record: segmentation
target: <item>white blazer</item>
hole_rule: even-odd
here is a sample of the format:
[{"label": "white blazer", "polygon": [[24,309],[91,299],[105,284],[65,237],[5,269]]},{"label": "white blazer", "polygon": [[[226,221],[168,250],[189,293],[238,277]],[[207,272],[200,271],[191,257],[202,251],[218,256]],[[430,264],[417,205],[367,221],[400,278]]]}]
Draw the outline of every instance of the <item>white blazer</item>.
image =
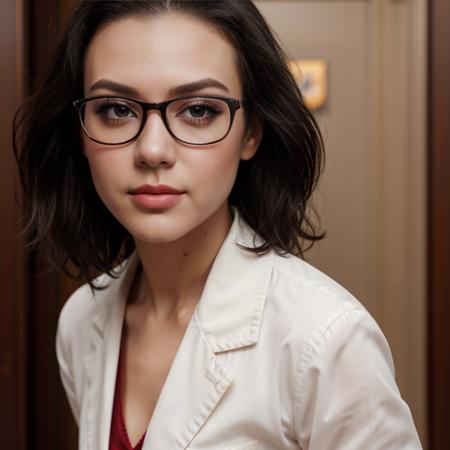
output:
[{"label": "white blazer", "polygon": [[[214,262],[199,302],[188,325],[164,385],[146,433],[143,450],[413,450],[422,448],[408,406],[402,399],[394,379],[394,367],[388,344],[382,332],[366,309],[341,286],[300,259],[291,255],[283,257],[271,252],[261,257],[242,250],[237,244],[252,246],[254,233],[234,209],[234,222]],[[87,285],[81,287],[69,298],[59,317],[56,347],[62,382],[79,428],[79,450],[108,450],[115,383],[124,312],[127,294],[139,261],[135,252],[120,268],[124,270],[117,280],[102,275],[99,280],[110,287],[93,295]]]}]

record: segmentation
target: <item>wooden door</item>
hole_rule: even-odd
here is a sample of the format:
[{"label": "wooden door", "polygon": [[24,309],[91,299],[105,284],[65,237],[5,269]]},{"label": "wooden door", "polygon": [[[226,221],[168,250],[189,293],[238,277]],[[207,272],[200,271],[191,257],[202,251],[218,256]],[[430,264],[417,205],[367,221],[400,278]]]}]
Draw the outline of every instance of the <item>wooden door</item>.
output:
[{"label": "wooden door", "polygon": [[24,27],[24,6],[21,0],[1,0],[0,5],[0,81],[1,90],[0,129],[0,245],[1,250],[0,263],[0,406],[1,448],[25,450],[28,444],[27,433],[28,418],[27,411],[29,369],[27,348],[28,332],[27,283],[25,267],[26,263],[22,246],[20,212],[14,196],[17,192],[20,201],[20,190],[16,192],[17,177],[11,142],[11,129],[14,112],[24,97],[24,60],[25,56]]},{"label": "wooden door", "polygon": [[[78,448],[77,437],[78,432],[64,392],[61,383],[58,371],[55,352],[55,339],[57,319],[63,303],[77,285],[65,275],[51,271],[45,258],[37,252],[31,252],[29,259],[30,288],[29,325],[29,368],[31,375],[29,382],[29,397],[28,404],[30,420],[28,431],[31,450],[74,450]],[[65,22],[67,14],[74,2],[65,0],[29,0],[30,8],[29,22],[30,28],[29,43],[30,49],[29,68],[32,75],[29,79],[31,93],[45,70],[52,56]]]}]

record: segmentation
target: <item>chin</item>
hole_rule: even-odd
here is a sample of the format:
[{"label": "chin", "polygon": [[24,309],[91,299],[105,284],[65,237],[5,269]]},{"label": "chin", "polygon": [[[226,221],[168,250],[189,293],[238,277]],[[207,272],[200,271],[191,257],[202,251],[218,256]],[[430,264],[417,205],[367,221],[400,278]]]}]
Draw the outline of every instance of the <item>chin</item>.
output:
[{"label": "chin", "polygon": [[[134,212],[128,215],[122,214],[115,214],[116,218],[137,242],[152,244],[167,244],[181,239],[187,236],[200,227],[204,226],[209,227],[205,223],[219,212],[220,206],[213,208],[203,205],[203,207],[175,208],[171,210],[165,211],[161,214],[157,213],[145,214]],[[225,199],[220,205],[227,204]]]},{"label": "chin", "polygon": [[181,232],[171,231],[166,229],[159,232],[156,230],[151,230],[151,231],[147,229],[138,231],[133,230],[129,230],[130,234],[132,235],[133,239],[139,242],[149,244],[166,244],[175,241],[180,238],[185,234]]},{"label": "chin", "polygon": [[153,244],[166,244],[177,240],[188,234],[190,230],[180,226],[169,226],[160,224],[156,225],[152,224],[144,227],[141,226],[137,227],[130,226],[132,227],[125,226],[133,238],[135,240],[142,243]]}]

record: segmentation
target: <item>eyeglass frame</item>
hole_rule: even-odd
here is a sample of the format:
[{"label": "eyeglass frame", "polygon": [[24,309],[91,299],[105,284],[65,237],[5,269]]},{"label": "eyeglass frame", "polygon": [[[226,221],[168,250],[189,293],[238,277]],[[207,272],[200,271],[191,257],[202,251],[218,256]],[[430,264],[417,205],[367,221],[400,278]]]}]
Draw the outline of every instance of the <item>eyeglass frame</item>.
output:
[{"label": "eyeglass frame", "polygon": [[[145,127],[148,116],[147,112],[151,110],[156,110],[160,111],[162,120],[169,134],[176,140],[185,144],[198,146],[211,145],[223,140],[228,136],[234,121],[236,111],[241,108],[244,108],[245,100],[240,100],[228,97],[221,96],[201,95],[193,95],[174,98],[163,102],[155,103],[151,103],[136,99],[120,96],[112,96],[105,95],[101,96],[96,96],[79,99],[72,102],[73,106],[76,108],[81,125],[84,132],[88,138],[95,142],[103,145],[114,146],[123,145],[131,142],[138,138]],[[183,140],[176,136],[171,129],[168,124],[166,113],[168,106],[172,103],[179,100],[189,99],[191,98],[201,98],[223,100],[227,105],[230,112],[230,123],[228,129],[223,137],[217,140],[205,143],[192,143]],[[84,104],[92,100],[103,99],[119,99],[133,102],[141,106],[143,112],[143,116],[141,121],[141,125],[135,136],[128,140],[118,143],[106,143],[95,139],[90,136],[85,127],[81,109]]]}]

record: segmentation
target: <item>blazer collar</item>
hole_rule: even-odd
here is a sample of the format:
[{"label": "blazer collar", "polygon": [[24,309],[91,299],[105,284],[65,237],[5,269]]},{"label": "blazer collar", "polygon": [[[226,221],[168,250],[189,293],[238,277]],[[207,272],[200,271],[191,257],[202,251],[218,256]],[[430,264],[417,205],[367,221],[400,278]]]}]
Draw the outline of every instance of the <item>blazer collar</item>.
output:
[{"label": "blazer collar", "polygon": [[[262,314],[272,269],[273,254],[271,250],[263,256],[248,252],[241,247],[255,247],[263,241],[248,225],[239,214],[236,208],[232,207],[234,217],[231,228],[220,249],[212,266],[196,309],[201,326],[214,352],[229,350],[257,343]],[[114,324],[119,318],[123,320],[123,314],[128,292],[139,264],[138,254],[134,252],[129,259],[115,269],[118,279],[113,279],[107,289],[99,292],[101,297],[108,297],[99,302],[102,306],[94,320],[94,325],[101,338],[106,327]],[[111,317],[112,312],[116,317]]]},{"label": "blazer collar", "polygon": [[254,247],[262,242],[261,238],[248,226],[234,207],[234,219],[230,230],[216,257],[208,277],[200,300],[197,306],[200,323],[214,352],[216,353],[257,343],[264,305],[271,274],[273,254],[272,252],[259,256],[244,249],[241,247]]}]

